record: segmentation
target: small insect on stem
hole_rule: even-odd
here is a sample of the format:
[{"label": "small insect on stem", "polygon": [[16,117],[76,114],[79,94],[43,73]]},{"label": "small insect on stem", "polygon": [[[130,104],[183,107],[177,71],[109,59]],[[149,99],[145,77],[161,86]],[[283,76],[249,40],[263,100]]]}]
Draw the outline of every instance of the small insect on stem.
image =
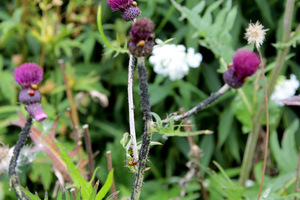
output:
[{"label": "small insect on stem", "polygon": [[133,6],[137,6],[137,2],[135,1],[133,1],[132,4]]},{"label": "small insect on stem", "polygon": [[137,161],[133,159],[132,160],[127,162],[127,163],[129,166],[133,166],[137,165]]}]

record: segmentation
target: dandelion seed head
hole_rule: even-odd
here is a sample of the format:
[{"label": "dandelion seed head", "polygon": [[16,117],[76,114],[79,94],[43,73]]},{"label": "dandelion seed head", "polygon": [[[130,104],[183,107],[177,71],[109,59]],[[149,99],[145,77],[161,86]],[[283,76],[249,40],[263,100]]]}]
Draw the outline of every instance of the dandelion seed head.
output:
[{"label": "dandelion seed head", "polygon": [[262,44],[265,38],[266,31],[269,29],[262,29],[265,27],[258,21],[254,24],[250,22],[248,28],[246,29],[245,38],[247,39],[248,43],[249,44],[253,43],[256,47],[258,50]]}]

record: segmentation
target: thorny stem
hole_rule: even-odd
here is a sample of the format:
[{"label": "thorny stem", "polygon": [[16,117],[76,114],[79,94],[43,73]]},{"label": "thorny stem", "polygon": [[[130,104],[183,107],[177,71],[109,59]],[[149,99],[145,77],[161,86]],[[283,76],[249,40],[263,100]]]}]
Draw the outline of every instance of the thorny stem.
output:
[{"label": "thorny stem", "polygon": [[[299,179],[300,173],[299,175],[300,171],[300,149],[299,147],[298,154],[298,158],[297,171],[296,180],[295,187],[295,191],[296,193],[299,192]],[[297,200],[297,196],[296,197],[295,195],[294,200]]]},{"label": "thorny stem", "polygon": [[[107,151],[106,153],[107,157],[107,161],[109,173],[112,169],[113,171],[112,160],[111,155],[111,151]],[[114,180],[113,181],[112,180],[111,191],[113,195],[116,191],[115,187]],[[117,200],[116,196],[114,196],[113,200]]]},{"label": "thorny stem", "polygon": [[[215,101],[227,91],[227,90],[231,87],[226,84],[220,88],[217,92],[211,94],[207,99],[200,103],[196,106],[191,109],[183,114],[175,116],[173,118],[174,121],[179,121],[191,116],[195,114],[200,110],[205,107],[209,105],[213,102]],[[163,123],[167,123],[171,120],[168,118],[161,121]]]},{"label": "thorny stem", "polygon": [[28,114],[25,125],[19,136],[19,138],[15,146],[12,158],[11,159],[9,166],[9,171],[10,183],[11,187],[13,187],[18,198],[19,199],[26,199],[26,198],[25,194],[21,191],[21,187],[16,170],[18,157],[22,148],[25,144],[29,135],[32,123],[32,117],[29,115]]},{"label": "thorny stem", "polygon": [[138,158],[137,144],[136,137],[135,127],[134,114],[133,94],[132,89],[133,83],[134,67],[134,58],[132,54],[131,53],[129,58],[128,73],[128,96],[129,114],[129,118],[130,132],[131,140],[133,151],[134,159],[137,160]]},{"label": "thorny stem", "polygon": [[[265,102],[266,101],[262,100],[253,120],[253,129],[251,133],[249,133],[246,146],[242,163],[241,173],[239,179],[240,185],[244,186],[250,174],[252,166],[253,155],[254,155],[256,145],[261,128],[261,122],[264,114],[265,108]],[[285,58],[289,51],[291,47],[287,47],[282,50],[279,50],[276,59],[274,68],[272,72],[268,81],[267,94],[268,100],[274,89],[276,81],[279,75],[284,64]],[[286,5],[284,16],[283,25],[283,32],[282,43],[286,43],[289,39],[291,31],[291,25],[293,13],[294,4],[294,0],[287,0]]]},{"label": "thorny stem", "polygon": [[265,99],[266,119],[266,135],[265,144],[264,155],[264,159],[263,170],[261,180],[258,197],[258,200],[259,200],[261,195],[264,179],[265,172],[266,168],[267,158],[268,150],[269,132],[269,117],[268,100],[267,87],[266,83],[266,79],[264,69],[265,64],[263,61],[263,60],[260,49],[258,49],[259,54],[261,62],[262,73],[264,85],[264,95]]},{"label": "thorny stem", "polygon": [[151,111],[148,92],[147,73],[145,66],[145,58],[143,57],[138,57],[137,61],[138,61],[139,84],[140,89],[141,103],[143,114],[143,119],[145,120],[144,127],[144,132],[142,136],[142,141],[141,148],[139,154],[139,158],[137,166],[137,172],[135,173],[135,177],[131,196],[131,200],[138,200],[140,196],[142,188],[146,163],[147,160],[150,147],[150,143],[152,135],[151,128],[152,120],[151,115]]},{"label": "thorny stem", "polygon": [[[85,143],[86,150],[88,155],[89,174],[89,181],[92,178],[94,170],[94,164],[93,153],[91,143],[89,129],[89,127],[86,123],[83,127],[84,131]],[[93,179],[93,183],[94,185],[94,181]]]}]

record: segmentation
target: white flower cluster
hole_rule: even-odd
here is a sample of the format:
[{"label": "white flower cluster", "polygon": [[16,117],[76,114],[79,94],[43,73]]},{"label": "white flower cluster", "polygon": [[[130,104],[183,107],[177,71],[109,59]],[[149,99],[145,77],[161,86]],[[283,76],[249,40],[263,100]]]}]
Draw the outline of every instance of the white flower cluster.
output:
[{"label": "white flower cluster", "polygon": [[[166,77],[169,77],[172,81],[183,78],[187,73],[188,75],[189,67],[195,68],[199,67],[202,60],[202,55],[199,53],[195,53],[194,48],[188,48],[188,52],[186,54],[186,48],[184,45],[166,44],[160,47],[156,46],[153,50],[152,55],[149,59],[150,63],[154,65],[154,71],[158,74],[160,74]],[[159,44],[162,42],[160,39],[156,39],[156,43]]]},{"label": "white flower cluster", "polygon": [[285,77],[280,77],[278,80],[273,93],[271,97],[271,100],[275,101],[278,104],[282,106],[284,104],[279,101],[294,96],[296,92],[299,87],[299,82],[294,74],[291,74],[290,79],[286,79]]}]

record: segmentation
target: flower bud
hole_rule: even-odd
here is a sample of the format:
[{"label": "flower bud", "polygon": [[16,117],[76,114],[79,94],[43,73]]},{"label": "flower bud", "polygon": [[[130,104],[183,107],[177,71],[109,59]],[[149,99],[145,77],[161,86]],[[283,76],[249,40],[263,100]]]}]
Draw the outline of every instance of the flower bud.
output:
[{"label": "flower bud", "polygon": [[146,18],[142,18],[133,23],[130,32],[131,38],[129,42],[128,47],[129,50],[133,55],[138,57],[150,55],[152,51],[154,44],[153,40],[154,38],[154,34],[152,33],[153,29],[153,25],[152,21]]},{"label": "flower bud", "polygon": [[239,80],[236,76],[234,71],[233,68],[230,68],[230,69],[225,72],[224,71],[223,77],[224,81],[231,87],[236,89],[242,87],[244,83],[243,81]]},{"label": "flower bud", "polygon": [[15,81],[21,85],[22,89],[19,94],[19,101],[26,105],[25,106],[25,107],[29,114],[31,114],[36,120],[40,122],[47,118],[47,116],[44,112],[40,104],[39,103],[41,99],[41,95],[39,91],[38,90],[38,84],[42,81],[43,77],[43,69],[34,63],[26,63],[22,65],[15,69],[14,74]]},{"label": "flower bud", "polygon": [[46,119],[47,117],[47,116],[43,110],[40,104],[38,103],[33,103],[35,104],[30,104],[26,106],[26,108],[29,114],[33,116],[38,122],[40,122]]},{"label": "flower bud", "polygon": [[110,8],[114,11],[120,10],[122,13],[122,18],[126,21],[130,21],[134,19],[140,14],[140,10],[137,6],[137,3],[132,1],[133,0],[108,0],[108,4]]},{"label": "flower bud", "polygon": [[[19,101],[27,105],[28,104],[40,102],[41,98],[41,95],[39,91],[38,90],[34,90],[30,88],[25,88],[21,90],[19,94]],[[32,95],[30,95],[30,91],[33,91],[34,94]]]}]

